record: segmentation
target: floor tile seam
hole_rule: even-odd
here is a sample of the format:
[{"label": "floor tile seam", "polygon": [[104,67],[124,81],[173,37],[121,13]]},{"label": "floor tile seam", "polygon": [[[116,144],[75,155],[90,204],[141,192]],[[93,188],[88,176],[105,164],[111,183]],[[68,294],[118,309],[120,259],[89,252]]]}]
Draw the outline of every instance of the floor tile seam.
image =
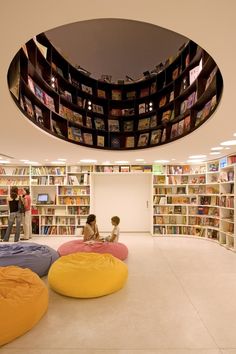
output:
[{"label": "floor tile seam", "polygon": [[181,287],[185,295],[189,301],[196,313],[203,326],[204,327],[214,343],[215,343],[217,349],[220,350],[220,348],[217,343],[214,337],[205,323],[203,319],[200,314],[199,310],[196,307],[192,301],[185,288],[181,280],[181,279],[174,270],[171,264],[165,254],[163,250],[159,248],[160,251],[168,266],[170,270],[173,274],[177,281]]}]

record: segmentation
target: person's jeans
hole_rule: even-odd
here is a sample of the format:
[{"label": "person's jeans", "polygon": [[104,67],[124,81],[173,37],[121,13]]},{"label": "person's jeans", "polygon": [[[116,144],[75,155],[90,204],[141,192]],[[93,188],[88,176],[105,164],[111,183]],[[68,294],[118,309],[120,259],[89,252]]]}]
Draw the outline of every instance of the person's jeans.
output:
[{"label": "person's jeans", "polygon": [[14,242],[18,242],[20,235],[20,230],[21,224],[22,214],[18,212],[11,212],[9,218],[8,227],[5,234],[4,239],[5,242],[8,241],[12,230],[13,225],[16,219],[16,230],[14,240]]}]

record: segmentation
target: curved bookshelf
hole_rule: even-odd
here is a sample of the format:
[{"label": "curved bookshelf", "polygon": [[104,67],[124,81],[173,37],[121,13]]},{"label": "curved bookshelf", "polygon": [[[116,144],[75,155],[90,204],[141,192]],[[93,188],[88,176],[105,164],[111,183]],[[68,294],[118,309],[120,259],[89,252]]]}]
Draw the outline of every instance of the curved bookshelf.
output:
[{"label": "curved bookshelf", "polygon": [[167,60],[164,66],[159,65],[155,70],[138,80],[132,82],[120,81],[113,83],[97,80],[89,76],[84,69],[73,67],[52,45],[43,33],[26,43],[15,56],[9,68],[8,75],[8,85],[13,98],[25,116],[38,126],[53,135],[70,142],[94,148],[115,150],[138,149],[153,147],[171,142],[192,132],[205,122],[215,110],[220,100],[223,88],[223,80],[219,69],[211,56],[194,42],[190,41],[180,50],[173,61]]}]

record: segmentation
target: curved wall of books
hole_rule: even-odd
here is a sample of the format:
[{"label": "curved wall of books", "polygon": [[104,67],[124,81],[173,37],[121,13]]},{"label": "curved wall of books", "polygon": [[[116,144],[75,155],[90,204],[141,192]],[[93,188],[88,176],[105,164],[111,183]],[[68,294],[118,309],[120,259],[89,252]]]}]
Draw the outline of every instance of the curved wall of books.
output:
[{"label": "curved wall of books", "polygon": [[[51,134],[72,143],[94,148],[114,150],[140,149],[153,147],[171,142],[192,132],[209,119],[219,103],[223,88],[223,80],[220,71],[213,58],[203,49],[191,40],[186,43],[172,61],[167,60],[165,65],[160,65],[141,79],[133,82],[120,81],[113,83],[97,80],[89,76],[82,70],[71,65],[52,45],[44,34],[40,34],[35,38],[28,41],[15,56],[9,68],[8,75],[8,82],[10,91],[14,100],[26,117],[39,127]],[[20,95],[13,94],[16,87]]]}]

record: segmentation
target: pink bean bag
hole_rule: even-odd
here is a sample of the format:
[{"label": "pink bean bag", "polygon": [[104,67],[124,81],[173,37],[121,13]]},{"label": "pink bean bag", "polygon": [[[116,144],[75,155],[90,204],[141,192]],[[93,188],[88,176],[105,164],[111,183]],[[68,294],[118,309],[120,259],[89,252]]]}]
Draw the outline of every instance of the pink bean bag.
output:
[{"label": "pink bean bag", "polygon": [[124,244],[117,242],[96,242],[87,244],[80,240],[74,240],[65,243],[60,246],[57,250],[61,257],[62,256],[78,252],[97,253],[103,254],[106,253],[110,254],[117,258],[121,260],[125,260],[127,258],[128,254],[128,248]]}]

